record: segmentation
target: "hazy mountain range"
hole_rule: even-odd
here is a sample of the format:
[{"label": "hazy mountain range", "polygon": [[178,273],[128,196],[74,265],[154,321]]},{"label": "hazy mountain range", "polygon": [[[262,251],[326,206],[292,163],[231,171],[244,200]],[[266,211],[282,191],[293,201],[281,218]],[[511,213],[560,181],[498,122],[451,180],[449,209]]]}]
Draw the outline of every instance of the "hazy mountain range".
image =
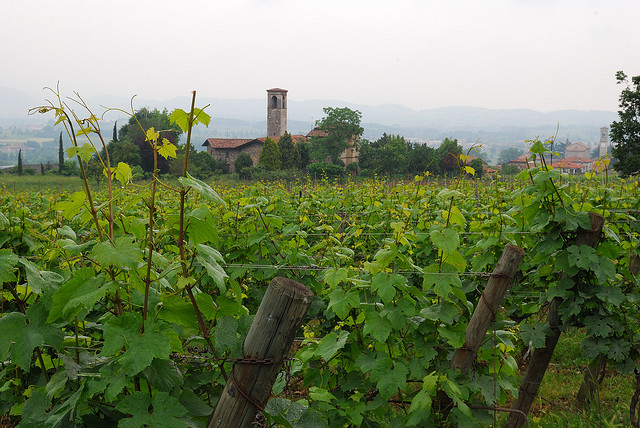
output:
[{"label": "hazy mountain range", "polygon": [[[324,116],[323,107],[347,107],[361,111],[365,138],[374,139],[383,134],[398,134],[411,138],[438,140],[446,137],[487,142],[508,143],[536,137],[544,138],[555,135],[558,128],[558,138],[574,141],[598,141],[600,127],[607,126],[618,117],[616,112],[571,110],[555,111],[545,113],[526,109],[497,110],[475,107],[457,106],[418,110],[395,104],[373,106],[356,104],[335,100],[318,100],[296,101],[290,98],[288,105],[288,130],[294,134],[305,134],[312,129],[314,122]],[[224,99],[201,97],[197,99],[197,106],[211,105],[207,110],[212,116],[212,126],[197,130],[195,137],[258,137],[266,134],[266,95],[264,99]],[[28,108],[43,104],[46,93],[39,99],[35,99],[16,89],[0,87],[0,126],[31,126],[53,120],[53,114],[45,115],[27,116]],[[135,99],[135,107],[180,108],[187,109],[191,101],[187,96],[165,100],[151,100]],[[101,105],[127,109],[130,104],[130,98],[113,96],[102,96],[84,100],[98,112],[102,111]]]}]

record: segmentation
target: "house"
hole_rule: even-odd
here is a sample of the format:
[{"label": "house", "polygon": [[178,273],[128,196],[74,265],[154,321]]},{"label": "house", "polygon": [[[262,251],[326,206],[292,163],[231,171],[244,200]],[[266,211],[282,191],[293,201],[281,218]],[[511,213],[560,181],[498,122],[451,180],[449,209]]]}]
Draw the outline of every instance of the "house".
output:
[{"label": "house", "polygon": [[587,158],[591,158],[591,152],[592,148],[581,142],[576,143],[568,144],[565,148],[564,158],[576,157]]},{"label": "house", "polygon": [[[265,141],[267,137],[260,137],[262,138],[248,139],[210,138],[206,140],[202,145],[206,148],[208,153],[212,155],[216,160],[226,162],[229,166],[229,171],[233,173],[235,170],[235,161],[241,152],[248,153],[252,160],[254,166],[258,164],[259,158]],[[307,141],[306,137],[300,134],[291,136],[295,145],[300,141]],[[277,142],[280,137],[274,137],[273,140]]]},{"label": "house", "polygon": [[[348,148],[340,155],[339,159],[343,162],[345,167],[351,164],[358,162],[359,158],[359,152],[357,148],[354,144],[354,139],[352,136],[347,142]],[[322,130],[318,127],[314,127],[306,136],[307,139],[311,139],[313,137],[324,137],[327,135],[325,131]]]},{"label": "house", "polygon": [[[234,172],[235,168],[234,163],[240,153],[249,153],[255,167],[258,163],[266,137],[259,138],[249,139],[209,138],[201,145],[217,160],[226,162],[229,166],[229,171]],[[267,136],[277,142],[287,129],[287,90],[279,88],[267,89]],[[358,162],[359,154],[351,139],[348,147],[340,158],[346,165]],[[307,141],[314,136],[326,136],[317,126],[306,135],[295,134],[291,136],[294,144],[303,141]]]}]

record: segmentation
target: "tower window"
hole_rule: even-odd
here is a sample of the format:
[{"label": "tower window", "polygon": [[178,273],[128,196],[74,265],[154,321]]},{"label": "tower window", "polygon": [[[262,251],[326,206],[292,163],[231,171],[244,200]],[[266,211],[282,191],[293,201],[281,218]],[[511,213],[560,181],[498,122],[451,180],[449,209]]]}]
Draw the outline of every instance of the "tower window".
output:
[{"label": "tower window", "polygon": [[275,95],[271,97],[271,108],[278,108],[277,97]]}]

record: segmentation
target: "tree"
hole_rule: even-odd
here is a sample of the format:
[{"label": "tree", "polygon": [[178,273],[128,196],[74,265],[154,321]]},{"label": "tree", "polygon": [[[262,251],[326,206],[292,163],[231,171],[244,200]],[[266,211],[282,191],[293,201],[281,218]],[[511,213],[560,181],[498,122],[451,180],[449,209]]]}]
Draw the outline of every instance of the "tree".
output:
[{"label": "tree", "polygon": [[281,161],[281,169],[285,170],[288,169],[296,168],[300,161],[300,155],[297,147],[289,133],[285,131],[284,135],[281,136],[278,142],[278,147],[280,151]]},{"label": "tree", "polygon": [[525,152],[522,149],[514,147],[508,147],[502,150],[501,150],[498,156],[498,161],[501,165],[505,165],[511,161],[517,158]]},{"label": "tree", "polygon": [[453,139],[445,138],[445,139],[438,148],[437,151],[439,161],[440,169],[443,174],[450,174],[448,175],[456,174],[460,171],[459,158],[462,153],[462,148],[458,143],[457,139]]},{"label": "tree", "polygon": [[337,108],[327,107],[323,109],[326,116],[315,123],[325,135],[321,137],[313,137],[312,142],[315,160],[323,161],[328,157],[332,163],[337,164],[342,153],[348,148],[350,143],[355,144],[364,131],[360,124],[362,114],[357,110],[352,110],[346,107],[342,108]]},{"label": "tree", "polygon": [[23,175],[23,168],[22,151],[23,150],[19,149],[17,165],[17,173],[19,176]]},{"label": "tree", "polygon": [[623,177],[640,173],[640,75],[631,78],[631,83],[629,83],[627,76],[622,70],[616,73],[617,84],[622,84],[626,85],[619,98],[619,104],[620,110],[618,111],[619,121],[614,121],[611,125],[610,138],[615,144],[612,153],[618,161],[614,166],[615,170]]},{"label": "tree", "polygon": [[436,149],[430,147],[425,144],[409,144],[408,165],[408,172],[412,174],[421,174],[428,170],[432,174],[437,174],[440,172]]},{"label": "tree", "polygon": [[[119,137],[117,144],[132,143],[137,147],[141,158],[140,165],[145,172],[153,173],[154,165],[153,149],[148,141],[146,141],[146,131],[153,126],[156,132],[161,132],[161,139],[165,138],[173,144],[178,146],[179,135],[183,132],[178,125],[170,122],[168,111],[166,109],[161,111],[157,109],[149,110],[145,107],[135,112],[135,116],[130,117],[129,122],[120,128]],[[169,172],[169,163],[163,156],[158,156],[158,168],[162,174]],[[140,129],[140,125],[144,130]]]},{"label": "tree", "polygon": [[267,136],[264,143],[263,148],[260,154],[258,165],[264,168],[264,169],[272,171],[280,169],[281,163],[281,155],[278,146],[275,141],[268,137]]},{"label": "tree", "polygon": [[117,120],[114,124],[113,131],[112,141],[115,142],[119,141],[118,140],[117,135]]},{"label": "tree", "polygon": [[250,168],[253,167],[253,161],[251,157],[248,153],[243,152],[238,155],[238,156],[234,162],[234,168],[235,172],[240,173],[241,173],[242,169],[246,168]]},{"label": "tree", "polygon": [[399,174],[407,172],[409,155],[409,145],[405,139],[399,135],[387,135],[385,132],[382,137],[371,143],[365,140],[361,143],[359,161],[361,168],[370,170],[380,174]]},{"label": "tree", "polygon": [[64,171],[64,154],[63,145],[62,132],[60,132],[59,139],[58,160],[58,175],[62,175]]},{"label": "tree", "polygon": [[481,158],[477,158],[470,160],[469,166],[473,168],[474,170],[474,177],[477,178],[481,178],[484,172],[484,165]]}]

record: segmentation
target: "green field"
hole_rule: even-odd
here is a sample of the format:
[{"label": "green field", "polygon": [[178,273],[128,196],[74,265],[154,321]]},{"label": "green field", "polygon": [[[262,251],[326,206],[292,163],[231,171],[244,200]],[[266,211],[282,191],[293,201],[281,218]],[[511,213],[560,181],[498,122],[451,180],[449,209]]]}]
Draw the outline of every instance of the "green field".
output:
[{"label": "green field", "polygon": [[[529,426],[627,426],[638,358],[640,290],[629,269],[640,235],[638,181],[605,176],[571,177],[543,168],[523,172],[517,179],[453,177],[445,180],[420,175],[409,181],[202,182],[188,177],[179,183],[147,183],[93,187],[88,196],[79,178],[0,176],[0,272],[2,304],[0,358],[0,411],[2,424],[136,426],[157,424],[159,419],[172,426],[205,426],[233,364],[211,363],[214,358],[242,356],[242,342],[269,281],[277,276],[289,277],[309,287],[316,294],[294,347],[288,381],[279,376],[264,415],[276,426],[311,427],[487,426],[504,423],[504,413],[486,408],[509,408],[517,392],[526,362],[520,361],[525,347],[542,347],[548,328],[545,322],[550,300],[558,296],[563,302],[559,310],[564,331],[529,416]],[[452,353],[465,345],[465,329],[506,244],[521,246],[526,256],[484,339],[472,368],[466,375],[451,368]],[[607,360],[606,377],[584,412],[574,402],[587,364],[603,355]],[[576,235],[589,226],[589,211],[604,215],[605,229],[596,248],[575,245]],[[453,406],[444,411],[445,395]]]}]

